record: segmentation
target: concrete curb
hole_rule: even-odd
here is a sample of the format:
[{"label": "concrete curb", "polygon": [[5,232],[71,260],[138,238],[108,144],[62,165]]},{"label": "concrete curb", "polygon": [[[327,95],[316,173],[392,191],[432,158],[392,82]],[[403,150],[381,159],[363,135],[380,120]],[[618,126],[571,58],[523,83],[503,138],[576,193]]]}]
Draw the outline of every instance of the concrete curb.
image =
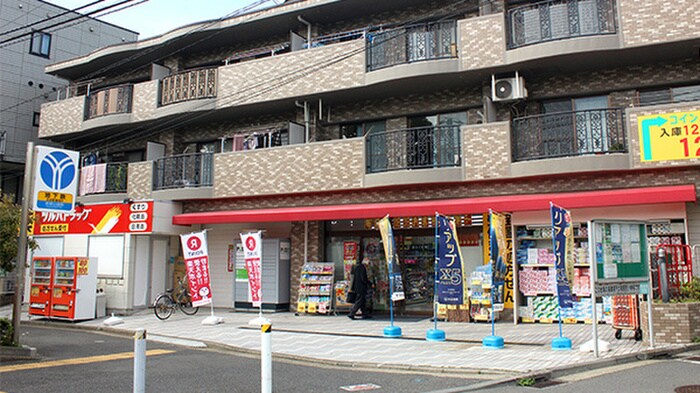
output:
[{"label": "concrete curb", "polygon": [[[490,370],[482,370],[469,368],[433,367],[396,364],[361,362],[363,363],[335,360],[321,359],[273,352],[273,359],[282,360],[304,364],[310,363],[330,367],[336,367],[375,371],[379,370],[451,375],[457,374],[461,376],[467,375],[482,376],[492,376],[512,375],[512,372],[505,370],[501,372]],[[21,321],[23,325],[31,326],[60,328],[102,332],[125,337],[133,337],[133,330],[106,326],[82,325],[58,323],[50,320],[40,321]],[[259,357],[260,351],[199,339],[191,341],[201,342],[211,349],[230,352],[250,356]],[[184,338],[160,333],[157,336],[183,340]],[[316,334],[316,332],[302,331],[294,331],[295,333]],[[251,329],[246,326],[238,326],[239,329]]]},{"label": "concrete curb", "polygon": [[30,347],[26,346],[16,347],[4,346],[0,346],[0,360],[22,360],[35,359],[37,356],[37,352],[35,348]]},{"label": "concrete curb", "polygon": [[[456,375],[467,378],[479,379],[490,378],[490,380],[466,386],[437,391],[430,393],[449,393],[470,392],[515,382],[523,378],[546,379],[554,379],[567,375],[643,360],[675,355],[681,353],[694,350],[700,350],[700,344],[685,344],[674,348],[661,348],[649,349],[632,354],[620,355],[612,358],[598,359],[583,363],[533,372],[515,374],[510,371],[483,370],[463,367],[435,367],[380,363],[360,362],[321,359],[303,356],[278,353],[273,353],[273,359],[332,367],[337,367],[376,371],[381,370],[387,371],[410,372],[430,374]],[[108,326],[82,325],[59,323],[48,320],[42,321],[22,321],[22,325],[96,331],[126,337],[133,336],[133,330]],[[202,342],[210,349],[236,353],[248,356],[259,357],[259,351],[211,341],[198,339],[192,341]],[[308,334],[329,334],[322,332],[313,332],[290,329],[280,331]],[[175,339],[189,340],[181,337],[162,334],[157,334],[157,336]],[[237,326],[238,329],[252,329],[247,326]],[[344,335],[333,332],[333,335]],[[365,335],[350,335],[354,336],[367,336]],[[499,376],[503,378],[492,379]]]},{"label": "concrete curb", "polygon": [[568,375],[589,371],[632,362],[676,355],[680,353],[696,350],[700,350],[700,344],[685,344],[680,347],[672,348],[661,348],[645,350],[635,354],[622,355],[612,358],[595,360],[581,364],[552,369],[547,369],[540,371],[522,374],[497,380],[483,382],[461,387],[429,392],[427,393],[457,393],[477,391],[511,383],[514,383],[523,378],[544,379],[554,379]]}]

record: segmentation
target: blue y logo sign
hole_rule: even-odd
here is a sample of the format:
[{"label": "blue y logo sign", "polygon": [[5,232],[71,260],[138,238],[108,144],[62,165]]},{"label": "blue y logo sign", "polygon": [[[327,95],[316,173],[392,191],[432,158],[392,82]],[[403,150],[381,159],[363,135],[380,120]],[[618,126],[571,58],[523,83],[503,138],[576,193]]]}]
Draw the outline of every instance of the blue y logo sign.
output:
[{"label": "blue y logo sign", "polygon": [[54,151],[46,156],[40,165],[40,175],[43,182],[51,188],[58,191],[66,188],[72,183],[76,175],[73,161],[66,153],[59,151]]}]

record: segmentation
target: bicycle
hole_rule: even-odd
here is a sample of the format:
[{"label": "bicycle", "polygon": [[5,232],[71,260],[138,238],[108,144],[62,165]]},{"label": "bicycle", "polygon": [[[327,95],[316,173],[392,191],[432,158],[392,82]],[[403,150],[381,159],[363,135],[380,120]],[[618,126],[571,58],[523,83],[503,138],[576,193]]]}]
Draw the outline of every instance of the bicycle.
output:
[{"label": "bicycle", "polygon": [[192,306],[191,300],[186,286],[182,279],[178,279],[178,285],[176,289],[169,289],[159,295],[154,302],[154,312],[156,317],[161,320],[166,320],[172,315],[175,310],[179,308],[185,315],[195,315],[200,308]]}]

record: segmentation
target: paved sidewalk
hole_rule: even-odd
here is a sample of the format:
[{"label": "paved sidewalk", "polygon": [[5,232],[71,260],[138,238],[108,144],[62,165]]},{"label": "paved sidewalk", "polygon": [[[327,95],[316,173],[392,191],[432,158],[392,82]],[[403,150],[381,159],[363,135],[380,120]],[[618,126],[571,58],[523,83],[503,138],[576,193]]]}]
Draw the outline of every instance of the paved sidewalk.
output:
[{"label": "paved sidewalk", "polygon": [[[496,323],[496,334],[505,338],[506,347],[500,350],[482,348],[481,339],[491,334],[491,324],[475,323],[438,322],[438,328],[446,332],[447,342],[427,342],[424,334],[435,325],[427,318],[396,317],[395,325],[401,327],[403,334],[402,338],[383,338],[383,328],[390,325],[389,319],[350,320],[343,315],[336,316],[296,315],[292,313],[264,313],[273,325],[272,347],[275,356],[319,363],[361,367],[460,373],[487,379],[496,379],[528,373],[538,373],[556,369],[591,366],[602,361],[610,361],[647,352],[650,348],[634,340],[632,331],[623,331],[623,339],[614,339],[614,330],[608,325],[598,325],[599,337],[610,344],[610,352],[602,352],[597,360],[592,353],[579,352],[579,346],[592,338],[592,326],[587,324],[563,325],[564,335],[573,341],[574,351],[553,351],[550,346],[552,338],[558,337],[558,324],[523,324],[515,325],[511,322]],[[260,351],[260,329],[249,324],[258,314],[217,309],[215,315],[223,318],[224,323],[214,326],[200,324],[211,312],[205,308],[192,317],[177,312],[167,321],[158,320],[150,309],[122,317],[124,323],[110,327],[105,326],[102,319],[75,323],[55,321],[32,317],[32,323],[50,323],[68,327],[99,329],[128,334],[139,328],[147,329],[149,339],[193,346],[211,346],[255,353]],[[669,350],[683,350],[683,345],[663,347]],[[0,317],[8,315],[4,307],[0,312]],[[25,311],[23,319],[28,319]]]}]

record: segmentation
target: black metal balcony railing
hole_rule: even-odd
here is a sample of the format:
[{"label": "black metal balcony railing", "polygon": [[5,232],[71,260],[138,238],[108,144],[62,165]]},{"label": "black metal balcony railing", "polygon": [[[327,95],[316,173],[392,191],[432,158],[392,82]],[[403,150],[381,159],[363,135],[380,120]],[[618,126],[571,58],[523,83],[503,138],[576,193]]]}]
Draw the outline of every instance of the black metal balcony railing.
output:
[{"label": "black metal balcony railing", "polygon": [[160,104],[165,105],[185,101],[206,98],[213,98],[217,96],[217,77],[218,73],[217,68],[204,68],[200,69],[186,71],[163,78],[160,83]]},{"label": "black metal balcony railing", "polygon": [[94,171],[97,166],[90,166],[82,167],[80,172],[81,180],[81,195],[99,194],[122,193],[127,191],[128,162],[111,162],[103,165],[106,166],[104,175],[105,177],[104,188],[102,184],[98,184],[94,179],[98,177]]},{"label": "black metal balcony railing", "polygon": [[508,48],[512,49],[538,43],[583,36],[610,34],[615,34],[617,29],[614,0],[551,0],[533,4],[524,5],[510,9],[507,13],[508,35]]},{"label": "black metal balcony railing", "polygon": [[460,126],[439,126],[437,127],[424,127],[373,133],[366,136],[367,173],[376,173],[408,169],[436,168],[461,166]]},{"label": "black metal balcony railing", "polygon": [[627,146],[625,137],[623,112],[621,108],[610,109],[590,110],[531,116],[513,119],[512,124],[512,154],[513,162],[590,154],[615,153],[627,152]]},{"label": "black metal balcony railing", "polygon": [[213,158],[213,153],[197,153],[195,154],[186,154],[160,158],[154,161],[154,190],[158,190],[178,188],[212,186]]},{"label": "black metal balcony railing", "polygon": [[404,28],[375,33],[366,33],[367,70],[372,71],[400,64],[422,61],[457,57],[456,30],[456,21],[451,21],[415,25]]},{"label": "black metal balcony railing", "polygon": [[112,163],[107,163],[105,193],[122,193],[127,191],[128,162],[114,162]]},{"label": "black metal balcony railing", "polygon": [[86,98],[85,113],[85,120],[91,119],[107,115],[125,113],[130,113],[132,107],[133,85],[122,85],[91,92]]}]

